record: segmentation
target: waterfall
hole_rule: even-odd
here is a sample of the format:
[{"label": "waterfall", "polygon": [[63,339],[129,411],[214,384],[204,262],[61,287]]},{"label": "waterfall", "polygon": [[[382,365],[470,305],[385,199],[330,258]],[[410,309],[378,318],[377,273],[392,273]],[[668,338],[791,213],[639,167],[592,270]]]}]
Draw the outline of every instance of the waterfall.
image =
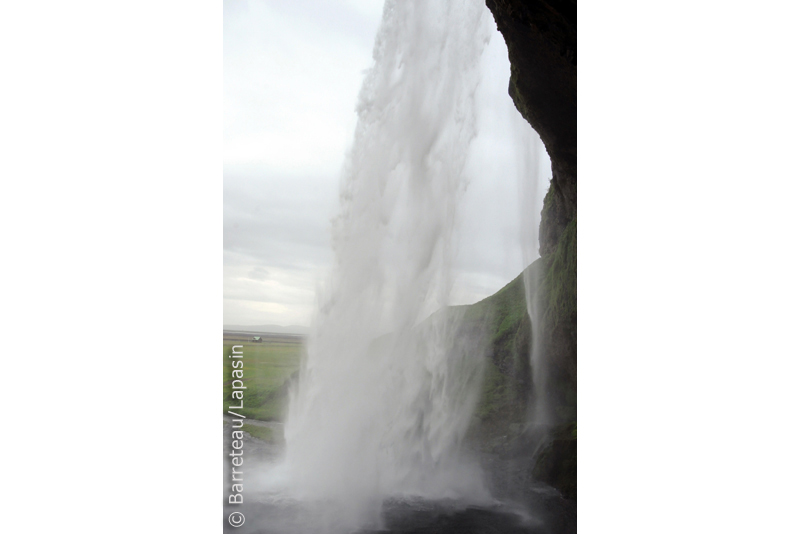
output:
[{"label": "waterfall", "polygon": [[534,425],[546,424],[550,423],[550,407],[547,392],[547,368],[545,364],[544,352],[539,331],[539,307],[537,295],[541,275],[530,265],[539,257],[538,248],[539,238],[538,234],[541,215],[538,209],[542,204],[543,198],[540,177],[543,173],[541,168],[542,162],[541,154],[544,150],[544,146],[536,132],[525,121],[513,121],[517,138],[522,141],[517,150],[521,232],[523,257],[526,268],[523,272],[527,312],[531,323],[532,340],[529,357],[532,374],[533,392],[529,409],[529,422]]},{"label": "waterfall", "polygon": [[433,498],[485,499],[479,469],[462,453],[461,444],[476,402],[483,358],[474,355],[474,346],[454,334],[459,317],[446,308],[452,283],[452,237],[460,200],[467,185],[463,172],[470,142],[476,134],[475,92],[479,81],[479,60],[490,35],[491,16],[481,0],[387,1],[374,47],[374,65],[365,77],[357,106],[358,120],[354,140],[343,170],[339,214],[333,222],[335,266],[322,295],[297,387],[292,394],[285,430],[287,478],[295,495],[307,502],[331,503],[329,523],[346,528],[380,525],[380,507],[384,498],[400,495]]}]

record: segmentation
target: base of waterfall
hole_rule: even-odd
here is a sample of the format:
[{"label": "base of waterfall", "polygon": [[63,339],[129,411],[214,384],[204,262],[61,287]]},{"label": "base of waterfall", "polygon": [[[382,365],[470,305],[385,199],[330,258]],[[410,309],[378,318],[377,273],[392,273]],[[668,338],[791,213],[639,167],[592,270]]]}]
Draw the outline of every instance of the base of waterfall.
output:
[{"label": "base of waterfall", "polygon": [[379,534],[474,534],[490,532],[500,534],[538,534],[576,531],[574,517],[570,521],[568,509],[556,514],[551,510],[546,516],[541,513],[547,502],[556,498],[543,487],[539,502],[527,507],[521,504],[496,502],[482,506],[456,501],[430,501],[412,498],[399,498],[386,500],[383,504],[382,525],[375,528],[341,529],[329,518],[334,511],[306,503],[286,500],[276,496],[255,501],[239,509],[248,519],[242,528],[227,527],[229,531],[270,534],[317,534],[328,533]]},{"label": "base of waterfall", "polygon": [[[354,520],[350,511],[344,508],[341,501],[304,499],[292,494],[287,478],[286,465],[282,462],[284,445],[281,441],[267,442],[245,434],[245,446],[248,456],[248,483],[244,490],[244,502],[239,505],[224,504],[224,517],[238,511],[247,519],[241,527],[235,527],[225,524],[225,532],[261,534],[474,534],[490,532],[498,534],[551,534],[576,532],[576,502],[563,498],[559,492],[544,484],[531,481],[528,473],[514,457],[503,452],[483,452],[478,461],[485,478],[487,493],[481,496],[452,498],[423,497],[416,495],[398,495],[382,498],[378,506],[379,514],[366,524]],[[228,487],[230,474],[226,467],[223,487]],[[342,495],[346,496],[348,488],[342,487]],[[223,439],[229,440],[228,431]]]}]

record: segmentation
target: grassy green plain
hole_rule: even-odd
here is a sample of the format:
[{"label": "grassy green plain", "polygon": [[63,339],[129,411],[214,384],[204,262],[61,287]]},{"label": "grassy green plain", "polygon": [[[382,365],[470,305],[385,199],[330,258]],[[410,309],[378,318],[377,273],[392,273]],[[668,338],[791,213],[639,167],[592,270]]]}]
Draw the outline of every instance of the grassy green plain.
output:
[{"label": "grassy green plain", "polygon": [[224,339],[223,344],[223,413],[227,413],[229,406],[239,406],[241,401],[232,397],[232,383],[235,378],[232,374],[232,346],[237,345],[242,346],[243,357],[244,365],[243,381],[246,388],[244,392],[244,408],[232,410],[249,418],[266,421],[279,421],[284,414],[288,397],[288,387],[293,375],[299,370],[300,362],[304,349],[301,341],[284,338],[271,338],[265,336],[262,343]]},{"label": "grassy green plain", "polygon": [[273,442],[277,441],[277,437],[275,432],[270,428],[259,426],[254,425],[244,424],[242,428],[245,432],[249,433],[252,437],[268,442]]}]

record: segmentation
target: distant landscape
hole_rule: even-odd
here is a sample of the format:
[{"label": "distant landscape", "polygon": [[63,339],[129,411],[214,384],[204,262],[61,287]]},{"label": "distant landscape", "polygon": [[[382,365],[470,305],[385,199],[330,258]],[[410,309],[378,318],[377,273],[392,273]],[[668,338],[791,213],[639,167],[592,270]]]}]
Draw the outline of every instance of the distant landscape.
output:
[{"label": "distant landscape", "polygon": [[267,333],[306,335],[310,332],[308,327],[296,325],[283,326],[277,325],[223,325],[223,331],[239,331],[244,332]]},{"label": "distant landscape", "polygon": [[235,411],[249,419],[265,421],[282,421],[287,406],[289,389],[291,380],[296,380],[303,351],[302,339],[295,336],[265,336],[263,342],[254,343],[245,336],[237,340],[226,334],[223,339],[223,414],[227,414],[230,406],[240,403],[232,398],[233,384],[231,352],[233,345],[238,345],[243,353],[243,382],[247,388],[242,408]]}]

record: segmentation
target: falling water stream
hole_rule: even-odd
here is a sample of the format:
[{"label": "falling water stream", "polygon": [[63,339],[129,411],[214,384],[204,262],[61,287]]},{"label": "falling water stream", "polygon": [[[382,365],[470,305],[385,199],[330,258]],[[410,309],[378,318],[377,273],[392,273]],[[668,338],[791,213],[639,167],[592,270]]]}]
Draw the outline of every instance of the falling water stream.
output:
[{"label": "falling water stream", "polygon": [[[484,359],[476,344],[456,335],[459,314],[447,311],[453,285],[453,235],[466,185],[465,166],[476,131],[476,93],[480,80],[479,63],[492,31],[491,14],[481,0],[387,0],[374,48],[374,67],[367,73],[358,99],[358,125],[343,171],[340,192],[340,212],[333,225],[335,265],[323,292],[285,424],[285,455],[270,460],[247,498],[258,503],[246,508],[252,518],[239,532],[270,532],[340,533],[386,529],[387,503],[394,503],[388,515],[411,509],[452,515],[452,509],[487,509],[498,504],[488,490],[478,462],[463,443],[479,395]],[[522,166],[539,165],[531,156]],[[536,193],[523,191],[524,199]]]},{"label": "falling water stream", "polygon": [[288,415],[286,427],[286,463],[292,491],[306,500],[335,501],[336,516],[329,522],[351,526],[379,527],[382,500],[399,494],[439,498],[488,499],[477,468],[458,454],[476,400],[481,358],[470,358],[467,346],[454,353],[453,321],[441,313],[420,324],[428,316],[447,305],[451,287],[452,237],[460,199],[466,186],[463,171],[470,142],[476,133],[475,103],[480,55],[489,38],[488,12],[480,2],[388,1],[374,47],[375,65],[366,77],[358,102],[358,123],[354,142],[345,168],[341,190],[341,213],[334,226],[335,270],[308,343],[308,354]]}]

